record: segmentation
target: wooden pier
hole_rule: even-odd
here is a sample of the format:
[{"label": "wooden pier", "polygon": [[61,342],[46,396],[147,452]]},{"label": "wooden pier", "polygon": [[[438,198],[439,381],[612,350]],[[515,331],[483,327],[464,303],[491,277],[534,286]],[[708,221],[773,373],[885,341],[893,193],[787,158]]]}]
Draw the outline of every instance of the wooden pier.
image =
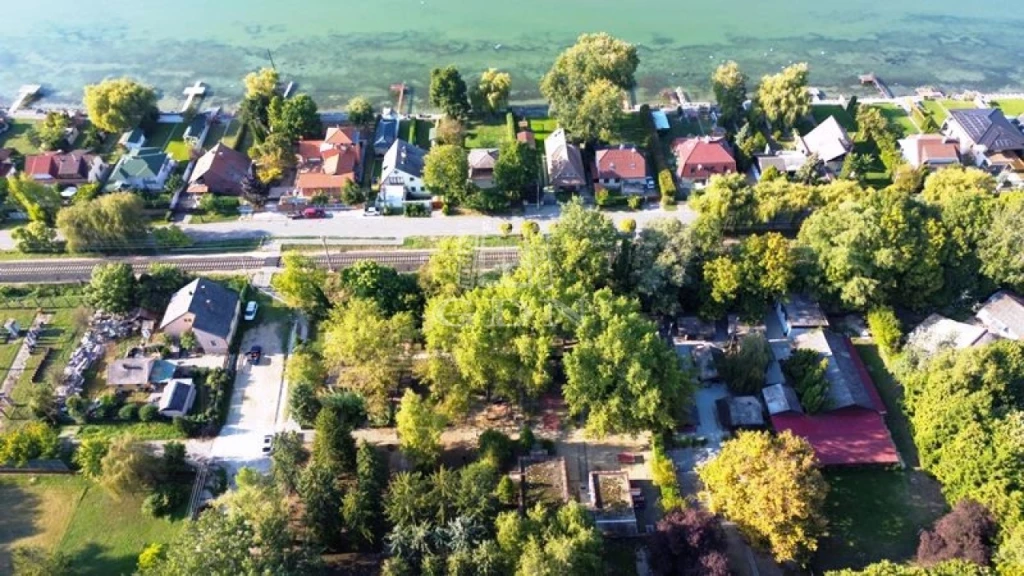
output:
[{"label": "wooden pier", "polygon": [[390,86],[390,92],[396,92],[398,96],[398,101],[397,105],[395,109],[401,114],[403,109],[402,108],[403,102],[407,92],[408,88],[405,82],[400,82],[402,83],[397,83]]},{"label": "wooden pier", "polygon": [[20,109],[25,106],[41,94],[42,89],[42,85],[25,85],[19,88],[16,99],[7,112],[12,115]]},{"label": "wooden pier", "polygon": [[186,96],[186,100],[181,112],[183,113],[187,112],[193,105],[196,100],[204,97],[206,92],[206,87],[202,81],[197,81],[194,85],[186,88],[183,92],[183,95]]},{"label": "wooden pier", "polygon": [[894,95],[882,79],[878,77],[875,73],[870,73],[868,74],[860,75],[859,78],[861,84],[873,84],[883,98],[893,99]]}]

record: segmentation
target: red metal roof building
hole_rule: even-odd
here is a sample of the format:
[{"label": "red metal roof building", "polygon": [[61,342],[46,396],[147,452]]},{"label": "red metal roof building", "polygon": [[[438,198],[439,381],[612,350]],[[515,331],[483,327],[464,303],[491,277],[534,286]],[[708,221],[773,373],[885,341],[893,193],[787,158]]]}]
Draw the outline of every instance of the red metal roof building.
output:
[{"label": "red metal roof building", "polygon": [[901,461],[884,419],[886,409],[866,368],[849,339],[828,333],[828,344],[832,346],[832,359],[842,372],[845,386],[861,388],[853,395],[868,401],[859,403],[851,402],[838,409],[813,415],[790,410],[771,415],[772,426],[779,432],[787,430],[809,442],[822,466],[881,465],[896,465]]}]

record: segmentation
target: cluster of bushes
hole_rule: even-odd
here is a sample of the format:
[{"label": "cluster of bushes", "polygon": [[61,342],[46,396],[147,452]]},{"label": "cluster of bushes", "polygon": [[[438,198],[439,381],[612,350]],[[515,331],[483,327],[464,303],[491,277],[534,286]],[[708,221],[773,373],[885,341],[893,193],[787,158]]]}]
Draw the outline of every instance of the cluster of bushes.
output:
[{"label": "cluster of bushes", "polygon": [[427,206],[417,203],[409,203],[404,206],[404,215],[407,217],[429,217],[431,212]]},{"label": "cluster of bushes", "polygon": [[211,213],[231,216],[232,215],[237,215],[240,204],[240,200],[236,197],[220,196],[213,194],[207,194],[200,200],[199,207],[206,213]]},{"label": "cluster of bushes", "polygon": [[49,426],[41,422],[31,422],[21,428],[0,432],[0,466],[25,466],[29,460],[54,458],[58,456],[59,450],[59,440],[57,432]]},{"label": "cluster of bushes", "polygon": [[666,453],[664,437],[656,435],[652,443],[652,458],[651,467],[653,484],[659,489],[661,495],[660,504],[663,510],[667,511],[672,509],[685,507],[685,501],[682,496],[679,488],[675,465]]},{"label": "cluster of bushes", "polygon": [[76,423],[83,424],[93,421],[112,421],[116,420],[127,422],[135,421],[150,422],[160,417],[157,407],[151,404],[126,403],[122,398],[113,393],[108,393],[101,396],[96,400],[95,405],[90,406],[88,399],[78,395],[69,397],[65,403],[68,414]]},{"label": "cluster of bushes", "polygon": [[[189,437],[209,437],[214,436],[219,432],[225,421],[228,413],[234,378],[233,372],[218,368],[211,370],[199,370],[193,376],[193,381],[197,389],[197,405],[204,406],[203,411],[174,419],[175,426],[185,435]],[[205,398],[205,402],[198,401]]]},{"label": "cluster of bushes", "polygon": [[880,351],[887,357],[895,353],[899,350],[902,334],[900,322],[891,308],[882,306],[871,309],[867,315],[867,325],[874,341],[878,346]]},{"label": "cluster of bushes", "polygon": [[[480,459],[489,461],[499,470],[508,470],[514,466],[519,456],[528,455],[538,442],[530,427],[524,425],[520,432],[519,440],[514,440],[498,430],[488,429],[481,434],[478,440],[478,454]],[[554,443],[549,439],[540,439],[539,444],[549,454],[554,453]]]}]

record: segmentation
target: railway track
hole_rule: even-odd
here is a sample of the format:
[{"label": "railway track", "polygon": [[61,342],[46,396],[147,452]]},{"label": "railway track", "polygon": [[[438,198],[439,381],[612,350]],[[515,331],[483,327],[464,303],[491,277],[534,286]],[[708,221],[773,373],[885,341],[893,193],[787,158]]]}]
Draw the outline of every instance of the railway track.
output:
[{"label": "railway track", "polygon": [[[281,268],[281,255],[206,256],[185,257],[177,256],[131,257],[115,257],[100,259],[64,259],[0,262],[0,284],[43,283],[55,283],[87,281],[96,265],[114,262],[123,262],[131,264],[136,273],[144,273],[152,263],[167,263],[192,273],[252,273],[262,270]],[[328,255],[322,254],[308,254],[318,266],[337,270],[349,267],[361,260],[371,260],[403,272],[414,272],[426,264],[433,250],[382,250],[341,252]],[[482,249],[477,251],[475,267],[481,270],[489,270],[514,266],[518,261],[518,250],[514,248]]]}]

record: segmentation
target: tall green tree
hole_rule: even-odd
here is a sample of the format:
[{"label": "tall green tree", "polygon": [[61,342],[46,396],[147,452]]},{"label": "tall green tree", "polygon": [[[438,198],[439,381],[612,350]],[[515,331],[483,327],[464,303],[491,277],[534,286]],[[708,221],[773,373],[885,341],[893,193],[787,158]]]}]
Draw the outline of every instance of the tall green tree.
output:
[{"label": "tall green tree", "polygon": [[340,284],[343,298],[347,299],[356,298],[372,300],[384,315],[390,317],[400,312],[411,312],[418,315],[422,312],[423,298],[415,276],[399,273],[394,268],[383,266],[372,260],[360,260],[340,273]]},{"label": "tall green tree", "polygon": [[353,124],[360,127],[369,127],[373,121],[375,113],[372,105],[369,100],[364,97],[358,96],[349,100],[346,109],[349,121]]},{"label": "tall green tree", "polygon": [[507,105],[511,87],[511,77],[509,73],[500,71],[494,68],[489,68],[482,73],[479,82],[472,92],[472,97],[474,110],[489,114],[493,114],[502,109]]},{"label": "tall green tree", "polygon": [[15,242],[16,250],[25,253],[51,253],[58,252],[60,247],[56,240],[57,232],[54,228],[50,228],[43,221],[34,221],[18,227],[11,231],[11,237]]},{"label": "tall green tree", "polygon": [[1019,256],[1024,253],[1024,227],[1019,224],[1024,221],[1024,193],[1009,193],[1001,196],[999,200],[993,207],[992,218],[985,235],[980,242],[979,253],[982,263],[982,272],[994,282],[1011,287],[1020,292],[1024,292],[1024,261]]},{"label": "tall green tree", "polygon": [[117,497],[127,494],[136,494],[147,491],[155,486],[160,474],[159,460],[154,456],[150,447],[128,436],[122,436],[112,441],[101,461],[101,473],[99,480],[104,487]]},{"label": "tall green tree", "polygon": [[808,249],[816,260],[818,287],[845,306],[863,308],[876,304],[893,304],[919,309],[931,302],[943,287],[943,272],[944,230],[941,222],[933,210],[900,192],[868,190],[860,199],[827,205],[814,213],[803,223],[798,238],[799,243]]},{"label": "tall green tree", "polygon": [[426,187],[436,194],[441,195],[451,204],[457,204],[465,195],[469,171],[467,155],[462,147],[453,145],[440,145],[432,148],[425,157],[424,173],[423,180]]},{"label": "tall green tree", "polygon": [[513,139],[502,143],[494,169],[494,182],[496,187],[507,195],[509,199],[513,201],[519,200],[527,189],[534,186],[537,179],[538,163],[536,151],[525,143]]},{"label": "tall green tree", "polygon": [[140,307],[150,311],[163,311],[168,305],[173,294],[191,280],[191,276],[176,266],[164,263],[152,263],[148,270],[140,275],[136,286],[135,297]]},{"label": "tall green tree", "polygon": [[316,103],[308,94],[299,94],[275,105],[277,97],[271,100],[269,121],[272,132],[285,135],[290,142],[302,138],[315,138],[322,135],[322,126]]},{"label": "tall green tree", "polygon": [[743,534],[757,545],[771,552],[777,562],[806,561],[818,546],[818,539],[824,535],[827,521],[823,510],[828,487],[817,466],[812,448],[805,440],[786,432],[776,436],[763,432],[741,432],[736,438],[723,444],[721,453],[698,468],[698,475],[705,487],[702,497],[708,504],[709,510],[735,523]]},{"label": "tall green tree", "polygon": [[10,197],[23,208],[29,219],[34,222],[42,222],[52,227],[61,205],[61,198],[56,188],[39,183],[26,174],[21,174],[16,177],[7,179]]},{"label": "tall green tree", "polygon": [[767,119],[777,128],[787,130],[793,128],[798,120],[810,112],[810,95],[807,90],[808,82],[808,65],[804,63],[797,63],[785,68],[780,72],[774,75],[767,75],[762,78],[757,94],[757,103]]},{"label": "tall green tree", "polygon": [[61,112],[48,112],[43,121],[34,125],[29,131],[28,137],[31,143],[44,151],[55,150],[60,148],[67,143],[66,140],[67,136],[66,131],[70,126],[70,120],[69,116]]},{"label": "tall green tree", "polygon": [[348,387],[361,393],[367,400],[371,413],[381,415],[387,412],[389,394],[398,388],[400,376],[411,368],[408,348],[416,334],[414,317],[406,311],[387,317],[372,300],[355,298],[334,310],[321,328],[324,335],[324,353],[327,364],[340,370],[340,380]]},{"label": "tall green tree", "polygon": [[290,431],[281,433],[275,435],[271,452],[271,469],[272,475],[279,488],[286,493],[295,492],[299,483],[301,472],[309,456],[308,451],[304,448],[302,435],[297,432]]},{"label": "tall green tree", "polygon": [[601,140],[608,141],[614,138],[616,129],[624,117],[623,106],[623,93],[621,89],[610,81],[605,79],[597,79],[588,86],[579,103],[573,123],[567,126],[572,136],[583,141],[590,142]]},{"label": "tall green tree", "polygon": [[324,404],[316,419],[314,442],[312,447],[311,456],[312,461],[324,467],[330,474],[337,475],[344,472],[350,472],[355,468],[356,446],[351,433],[356,423],[351,422],[345,410],[337,403],[328,402]]},{"label": "tall green tree", "polygon": [[569,132],[574,134],[584,132],[583,128],[595,134],[612,127],[604,125],[595,125],[595,121],[588,117],[583,105],[586,95],[591,95],[586,109],[602,111],[612,89],[604,83],[597,89],[590,89],[601,80],[609,83],[621,91],[631,89],[635,84],[634,74],[639,64],[639,57],[635,46],[604,33],[596,34],[583,34],[577,40],[576,44],[559,55],[550,71],[545,75],[541,83],[541,92],[550,104],[552,113]]},{"label": "tall green tree", "polygon": [[467,87],[459,72],[455,66],[451,65],[443,68],[435,68],[431,72],[429,95],[431,104],[442,110],[447,117],[462,119],[468,116],[470,109]]},{"label": "tall green tree", "polygon": [[322,289],[326,278],[326,272],[318,267],[314,261],[307,256],[293,252],[288,252],[282,258],[283,270],[273,276],[272,285],[290,307],[298,308],[313,316],[321,316],[327,312],[328,303]]},{"label": "tall green tree", "polygon": [[92,306],[109,313],[122,314],[130,311],[135,304],[135,297],[136,281],[131,265],[126,263],[111,263],[109,264],[100,264],[93,268],[91,280],[86,289],[86,296]]},{"label": "tall green tree", "polygon": [[656,314],[674,314],[680,311],[680,292],[691,280],[691,267],[696,254],[690,229],[676,218],[660,218],[648,223],[633,242],[629,284],[641,300],[645,309]]},{"label": "tall green tree", "polygon": [[315,458],[303,471],[298,486],[298,493],[302,502],[304,515],[303,522],[316,542],[330,549],[335,549],[341,544],[342,534],[342,508],[344,493],[337,481],[338,471],[325,462]]},{"label": "tall green tree", "polygon": [[433,464],[441,454],[440,436],[446,424],[446,419],[435,411],[429,403],[408,388],[402,398],[396,418],[396,425],[400,446],[403,452],[416,466],[427,467]]},{"label": "tall green tree", "polygon": [[137,247],[147,239],[148,229],[144,215],[144,203],[138,195],[128,192],[103,195],[87,203],[75,204],[60,211],[56,220],[57,227],[66,240],[68,250],[73,252],[126,250]]},{"label": "tall green tree", "polygon": [[257,71],[249,73],[244,77],[243,81],[246,91],[246,98],[251,98],[262,97],[268,99],[276,95],[280,79],[279,73],[274,68],[264,67]]},{"label": "tall green tree", "polygon": [[442,239],[424,267],[420,269],[419,280],[424,292],[429,296],[457,296],[466,290],[475,287],[474,251],[475,245],[471,237],[465,236],[450,236]]},{"label": "tall green tree", "polygon": [[157,113],[157,97],[153,88],[138,83],[128,78],[103,80],[97,85],[87,85],[84,90],[84,102],[89,118],[93,125],[108,133],[117,134],[136,128],[146,117],[154,117]]},{"label": "tall green tree", "polygon": [[741,114],[743,104],[747,97],[747,90],[746,86],[747,76],[741,72],[738,64],[734,61],[729,61],[716,68],[711,77],[712,89],[722,114],[722,123],[727,124],[734,124]]},{"label": "tall green tree", "polygon": [[564,359],[567,381],[563,392],[570,411],[574,415],[585,414],[587,431],[599,437],[611,433],[634,433],[672,429],[677,418],[692,393],[693,385],[682,373],[676,353],[668,348],[660,338],[656,326],[642,315],[636,302],[624,297],[617,297],[608,289],[601,289],[594,296],[590,312],[585,315],[576,331],[577,343]]}]

